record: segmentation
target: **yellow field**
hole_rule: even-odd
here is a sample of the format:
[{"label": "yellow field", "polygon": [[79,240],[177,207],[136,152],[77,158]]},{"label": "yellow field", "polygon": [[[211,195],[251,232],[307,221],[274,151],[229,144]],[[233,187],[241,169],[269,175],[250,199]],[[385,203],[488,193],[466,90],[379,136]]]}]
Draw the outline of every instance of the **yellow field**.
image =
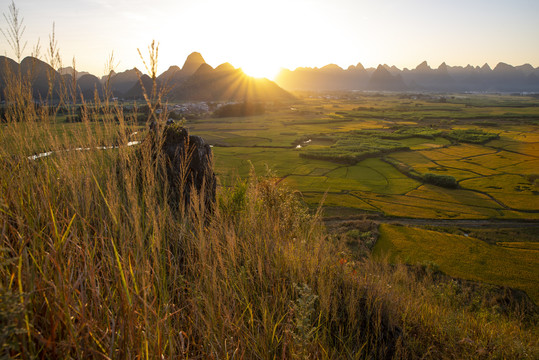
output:
[{"label": "yellow field", "polygon": [[467,170],[478,175],[486,176],[499,174],[500,172],[478,164],[473,162],[473,158],[470,160],[443,160],[437,161],[437,165],[438,164],[443,167],[456,168],[460,169]]},{"label": "yellow field", "polygon": [[505,247],[522,249],[535,250],[539,251],[539,243],[537,242],[498,242],[497,245]]},{"label": "yellow field", "polygon": [[504,167],[510,166],[515,164],[528,161],[535,160],[535,158],[527,155],[519,154],[514,153],[506,151],[498,151],[500,152],[480,156],[476,156],[469,160],[469,162],[482,166],[486,167],[490,169],[499,170]]},{"label": "yellow field", "polygon": [[532,185],[525,176],[505,174],[495,176],[483,177],[462,181],[461,186],[468,188],[486,192],[512,209],[521,210],[539,210],[539,201],[538,196],[534,191]]},{"label": "yellow field", "polygon": [[404,262],[414,264],[423,264],[434,263],[444,272],[452,276],[461,278],[517,288],[526,291],[535,302],[539,302],[539,250],[535,248],[521,248],[491,245],[474,238],[409,227],[381,224],[380,229],[380,237],[374,249],[374,255],[379,256],[389,255],[392,262]]},{"label": "yellow field", "polygon": [[440,149],[419,151],[428,158],[432,160],[452,160],[473,157],[493,153],[497,151],[495,150],[486,148],[482,146],[469,144],[463,144]]},{"label": "yellow field", "polygon": [[458,189],[446,189],[432,185],[426,184],[406,194],[407,197],[418,198],[446,203],[449,208],[453,204],[468,205],[476,207],[480,207],[496,209],[501,209],[500,205],[491,199],[486,195],[466,190]]},{"label": "yellow field", "polygon": [[[480,219],[497,217],[502,214],[491,203],[487,203],[488,207],[474,206],[458,203],[456,199],[451,202],[446,200],[442,201],[432,199],[417,197],[413,197],[406,195],[395,195],[373,194],[369,192],[362,192],[354,191],[353,194],[377,209],[386,214],[403,217],[445,219]],[[478,197],[477,199],[484,202],[484,198]]]}]

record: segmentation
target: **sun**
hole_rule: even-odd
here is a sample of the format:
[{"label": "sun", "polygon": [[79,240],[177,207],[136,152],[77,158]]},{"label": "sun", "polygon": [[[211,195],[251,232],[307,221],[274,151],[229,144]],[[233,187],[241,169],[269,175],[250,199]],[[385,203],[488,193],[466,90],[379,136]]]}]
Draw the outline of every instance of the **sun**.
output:
[{"label": "sun", "polygon": [[252,63],[242,65],[241,68],[246,75],[256,78],[266,78],[270,80],[274,80],[280,71],[280,67],[275,65],[271,64],[256,62],[250,62]]}]

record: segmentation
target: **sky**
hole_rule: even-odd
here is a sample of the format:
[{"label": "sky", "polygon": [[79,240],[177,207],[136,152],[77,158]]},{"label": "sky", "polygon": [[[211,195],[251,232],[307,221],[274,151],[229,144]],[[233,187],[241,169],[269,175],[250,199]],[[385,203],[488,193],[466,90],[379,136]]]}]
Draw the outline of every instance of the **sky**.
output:
[{"label": "sky", "polygon": [[[182,66],[187,56],[194,51],[200,52],[208,64],[215,67],[224,62],[240,67],[249,75],[272,78],[281,68],[320,67],[332,63],[345,68],[360,62],[366,67],[374,67],[383,63],[411,69],[426,60],[434,69],[444,62],[451,66],[482,65],[487,62],[492,68],[499,62],[517,65],[528,63],[539,68],[539,0],[276,0],[16,0],[15,4],[26,27],[23,38],[27,42],[26,55],[30,55],[38,40],[41,45],[41,58],[46,61],[46,52],[54,22],[56,38],[64,66],[70,66],[74,57],[77,70],[90,72],[98,76],[105,75],[107,59],[114,54],[116,72],[136,67],[145,71],[137,49],[147,58],[149,44],[154,40],[159,43],[158,74],[172,65]],[[12,50],[4,37],[0,35],[0,54],[14,58]],[[0,11],[8,17],[11,0],[0,0]],[[6,30],[8,23],[1,17],[0,28]]]}]

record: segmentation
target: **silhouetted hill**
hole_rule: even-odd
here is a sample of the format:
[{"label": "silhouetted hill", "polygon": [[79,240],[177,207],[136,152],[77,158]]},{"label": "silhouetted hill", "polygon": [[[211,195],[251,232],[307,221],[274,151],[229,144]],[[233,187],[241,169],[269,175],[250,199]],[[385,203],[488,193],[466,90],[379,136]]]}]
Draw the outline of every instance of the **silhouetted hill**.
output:
[{"label": "silhouetted hill", "polygon": [[[260,101],[293,98],[293,96],[273,82],[266,79],[255,79],[244,74],[241,69],[236,69],[229,63],[222,64],[214,69],[206,63],[200,53],[194,52],[188,56],[182,69],[173,65],[156,79],[156,84],[159,90],[165,90],[165,98],[170,100],[199,101]],[[81,75],[76,82],[77,89],[81,91],[83,97],[87,100],[93,100],[95,89],[101,97],[107,84],[114,97],[129,99],[143,99],[143,86],[150,95],[154,81],[147,75],[143,75],[137,68],[118,73],[112,72],[100,79],[92,75],[82,72],[76,72],[75,76]],[[54,87],[54,98],[58,98],[58,90],[63,83],[67,96],[73,84],[73,68],[61,68],[61,73],[53,69],[47,64],[37,58],[25,58],[20,65],[6,57],[0,57],[0,82],[2,93],[5,86],[5,69],[14,74],[21,70],[23,74],[31,74],[35,99],[45,99],[49,90],[49,77],[52,76]],[[326,71],[342,70],[329,67]]]},{"label": "silhouetted hill", "polygon": [[522,64],[524,65],[516,66],[515,68],[520,71],[526,75],[528,75],[533,74],[535,70],[532,65],[528,64]]},{"label": "silhouetted hill", "polygon": [[157,79],[162,85],[163,86],[168,90],[174,84],[178,83],[178,82],[183,80],[184,78],[182,75],[181,70],[178,66],[174,65],[170,66],[168,70],[167,70],[157,77]]},{"label": "silhouetted hill", "polygon": [[[62,76],[49,65],[46,63],[34,57],[29,57],[24,58],[21,62],[20,67],[21,73],[31,80],[32,83],[33,95],[35,99],[46,99],[49,93],[49,77],[52,84],[52,96],[54,99],[58,98],[58,91],[60,91],[60,87],[62,80]],[[65,82],[70,81],[70,75],[63,75],[64,80]]]},{"label": "silhouetted hill", "polygon": [[192,52],[186,59],[184,63],[182,68],[175,65],[168,68],[169,69],[157,77],[158,81],[166,88],[169,89],[176,86],[181,82],[185,81],[189,77],[193,75],[200,67],[202,65],[206,63],[201,54],[197,52]]},{"label": "silhouetted hill", "polygon": [[77,85],[86,100],[93,100],[95,90],[97,90],[100,97],[102,94],[102,88],[101,81],[95,76],[90,74],[86,74],[77,79]]},{"label": "silhouetted hill", "polygon": [[449,75],[448,70],[449,68],[445,62],[443,63],[436,69],[431,68],[425,60],[415,68],[411,70],[405,69],[400,72],[404,81],[410,89],[419,90],[434,90],[439,91],[441,90],[446,91],[450,90],[454,83],[454,79]]},{"label": "silhouetted hill", "polygon": [[102,76],[100,80],[102,84],[106,83],[109,79],[116,75],[116,72],[113,70],[112,69],[108,75],[106,75]]},{"label": "silhouetted hill", "polygon": [[49,89],[49,84],[48,80],[47,71],[53,71],[54,77],[55,83],[59,77],[49,65],[40,60],[36,58],[30,57],[25,57],[20,64],[21,70],[23,74],[29,74],[33,85],[33,94],[34,98],[39,98],[46,99]]},{"label": "silhouetted hill", "polygon": [[[124,93],[123,97],[127,99],[144,99],[144,92],[141,83],[141,81],[148,96],[151,96],[152,89],[153,85],[153,81],[151,77],[145,74],[140,74],[140,81],[138,78],[136,83],[126,92]],[[159,81],[156,85],[159,86]]]},{"label": "silhouetted hill", "polygon": [[4,101],[4,91],[6,84],[8,80],[7,78],[8,74],[12,74],[17,70],[18,66],[17,62],[9,58],[4,56],[0,56],[0,99]]},{"label": "silhouetted hill", "polygon": [[370,78],[368,84],[368,89],[377,90],[402,91],[401,90],[406,90],[406,86],[403,81],[400,75],[392,75],[388,69],[382,65],[379,65]]},{"label": "silhouetted hill", "polygon": [[204,59],[201,54],[197,52],[193,52],[187,57],[181,70],[183,76],[187,77],[192,75],[198,70],[201,65],[206,63]]},{"label": "silhouetted hill", "polygon": [[221,64],[216,67],[215,70],[217,72],[232,72],[236,70],[230,63],[226,62],[226,63]]},{"label": "silhouetted hill", "polygon": [[111,76],[109,84],[110,88],[112,92],[113,96],[121,97],[131,89],[139,80],[139,75],[140,71],[136,68],[132,68],[134,69],[127,70],[123,72],[115,74],[116,75]]},{"label": "silhouetted hill", "polygon": [[0,55],[0,70],[1,74],[4,74],[4,69],[5,71],[6,67],[13,71],[17,68],[17,62],[8,57]]},{"label": "silhouetted hill", "polygon": [[224,63],[213,69],[209,65],[205,64],[200,65],[196,72],[185,81],[180,83],[169,92],[168,97],[173,100],[184,100],[207,101],[223,100],[240,101],[258,101],[293,98],[293,96],[281,88],[273,82],[266,79],[256,79],[245,75],[241,69],[235,69],[230,63]]},{"label": "silhouetted hill", "polygon": [[[64,67],[59,69],[58,72],[62,75],[73,75],[73,67],[69,66],[68,67]],[[89,75],[89,73],[84,71],[79,71],[75,70],[75,75],[77,80],[78,79],[83,76],[85,75]]]},{"label": "silhouetted hill", "polygon": [[356,90],[364,86],[368,81],[369,77],[367,72],[359,62],[357,66],[350,66],[346,71],[334,64],[326,66],[322,68],[299,68],[294,71],[283,69],[276,78],[276,82],[285,89],[296,90]]},{"label": "silhouetted hill", "polygon": [[194,76],[203,76],[206,74],[210,74],[213,70],[213,68],[208,64],[205,63],[201,65],[200,66],[196,72],[195,72]]}]

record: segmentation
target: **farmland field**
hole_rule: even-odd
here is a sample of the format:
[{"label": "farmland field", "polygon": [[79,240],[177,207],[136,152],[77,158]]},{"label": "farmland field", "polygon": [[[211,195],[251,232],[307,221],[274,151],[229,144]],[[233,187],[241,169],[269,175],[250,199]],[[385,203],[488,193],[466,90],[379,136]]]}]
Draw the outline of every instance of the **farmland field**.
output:
[{"label": "farmland field", "polygon": [[498,285],[512,286],[526,291],[535,302],[539,302],[539,289],[537,281],[537,270],[539,266],[539,250],[536,243],[501,243],[493,245],[471,237],[409,227],[381,224],[380,229],[380,237],[374,249],[375,256],[383,256],[389,253],[393,261],[404,261],[416,264],[435,264],[444,272],[452,276],[473,280],[477,280]]},{"label": "farmland field", "polygon": [[[325,207],[343,206],[358,212],[376,212],[386,216],[449,219],[526,219],[535,220],[539,218],[538,184],[539,164],[539,100],[522,96],[460,95],[442,97],[421,95],[383,95],[356,93],[346,93],[329,96],[306,96],[292,104],[277,104],[268,108],[264,115],[243,118],[201,119],[185,123],[192,133],[204,136],[214,147],[216,169],[224,186],[232,176],[247,176],[252,166],[258,174],[265,174],[267,168],[288,185],[300,191],[309,205],[315,208],[326,191]],[[454,178],[456,189],[426,184],[425,174]]]},{"label": "farmland field", "polygon": [[[265,115],[225,118],[199,118],[183,122],[191,133],[201,136],[213,146],[215,167],[221,186],[227,186],[237,176],[246,177],[252,169],[259,175],[266,175],[268,170],[285,184],[301,192],[308,205],[316,209],[325,193],[324,205],[329,214],[346,207],[348,213],[373,213],[391,217],[447,219],[496,219],[539,220],[539,100],[535,97],[491,95],[465,95],[383,94],[351,92],[324,94],[299,94],[297,100],[289,103],[266,104]],[[64,148],[70,149],[74,133],[80,133],[81,123],[67,123],[60,115],[52,132],[58,136],[56,143],[65,143]],[[28,142],[35,143],[35,154],[49,150],[38,125],[29,130]],[[82,133],[102,132],[117,144],[117,129],[98,126],[93,122]],[[139,133],[131,140],[142,139],[145,126],[135,123],[122,131],[128,134]],[[2,148],[10,148],[9,138],[4,137]]]}]

